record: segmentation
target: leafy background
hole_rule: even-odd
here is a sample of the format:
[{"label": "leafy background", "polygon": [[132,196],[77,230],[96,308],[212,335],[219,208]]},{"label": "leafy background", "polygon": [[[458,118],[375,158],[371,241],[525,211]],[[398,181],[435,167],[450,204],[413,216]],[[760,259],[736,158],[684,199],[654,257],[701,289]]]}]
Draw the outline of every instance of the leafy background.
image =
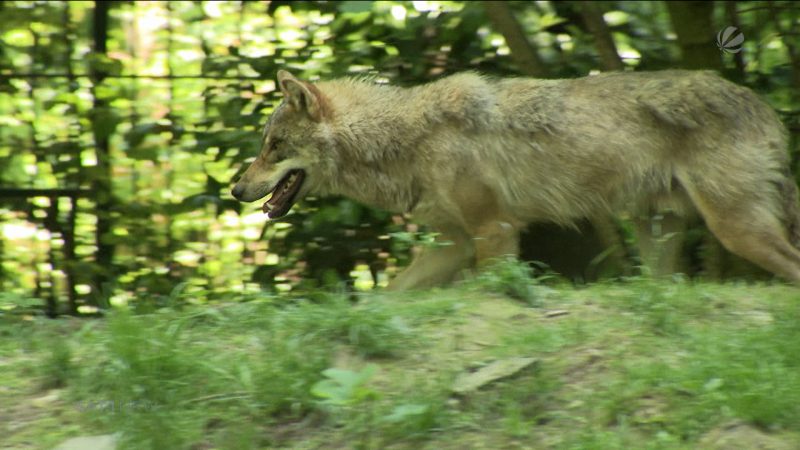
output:
[{"label": "leafy background", "polygon": [[[364,290],[379,285],[405,264],[427,236],[406,217],[374,210],[341,198],[307,199],[284,221],[268,224],[256,205],[238,204],[229,194],[230,182],[257,153],[261,126],[281,98],[275,90],[275,73],[282,67],[311,80],[366,74],[381,82],[410,86],[466,69],[492,74],[574,77],[605,70],[655,70],[674,67],[711,68],[758,91],[779,111],[792,135],[792,153],[796,162],[800,125],[800,8],[794,2],[517,2],[391,1],[369,2],[75,2],[13,1],[0,3],[0,269],[0,308],[91,313],[111,303],[131,303],[142,310],[173,302],[202,302],[265,290],[285,292],[322,285]],[[627,217],[614,219],[622,255],[614,261],[592,223],[580,224],[584,234],[538,225],[524,241],[524,253],[579,281],[627,273],[637,264]],[[686,273],[757,277],[758,272],[727,255],[696,225],[688,235]],[[729,25],[737,26],[746,36],[741,53],[726,53],[717,48],[716,34]]]}]

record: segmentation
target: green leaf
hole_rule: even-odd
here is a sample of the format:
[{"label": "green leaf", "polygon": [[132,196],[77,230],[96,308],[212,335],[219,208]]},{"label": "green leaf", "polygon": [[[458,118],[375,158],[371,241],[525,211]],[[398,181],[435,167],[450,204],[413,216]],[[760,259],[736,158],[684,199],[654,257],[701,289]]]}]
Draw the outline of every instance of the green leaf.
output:
[{"label": "green leaf", "polygon": [[325,403],[337,406],[343,406],[355,404],[367,399],[375,397],[376,393],[372,390],[363,386],[374,375],[377,370],[375,365],[370,364],[360,371],[356,372],[344,369],[332,368],[326,369],[322,373],[327,379],[322,380],[313,385],[311,389],[311,393],[316,396],[325,400]]},{"label": "green leaf", "polygon": [[402,404],[395,407],[390,414],[385,417],[384,420],[391,423],[397,423],[405,421],[413,417],[420,416],[427,413],[430,409],[429,405],[413,404]]}]

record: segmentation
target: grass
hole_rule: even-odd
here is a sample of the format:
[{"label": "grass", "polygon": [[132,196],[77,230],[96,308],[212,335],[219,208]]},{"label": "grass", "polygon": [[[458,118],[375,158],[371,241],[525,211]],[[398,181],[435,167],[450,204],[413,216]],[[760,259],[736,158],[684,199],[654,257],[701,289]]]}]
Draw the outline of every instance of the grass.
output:
[{"label": "grass", "polygon": [[[0,441],[9,448],[49,448],[69,435],[120,433],[121,449],[394,448],[460,449],[464,448],[653,449],[715,448],[709,436],[725,432],[727,423],[742,423],[756,445],[773,438],[793,449],[800,444],[800,295],[789,286],[698,283],[636,279],[578,288],[532,277],[526,269],[504,261],[499,267],[457,287],[410,294],[369,293],[354,301],[324,291],[291,300],[273,297],[219,305],[162,309],[146,314],[116,310],[105,320],[35,320],[29,323],[0,316],[0,382],[11,389],[0,390],[0,403],[13,402],[14,408],[0,413],[0,422],[17,424]],[[475,392],[456,396],[450,389],[456,377],[496,360],[514,357],[537,357],[536,366],[491,382]]]}]

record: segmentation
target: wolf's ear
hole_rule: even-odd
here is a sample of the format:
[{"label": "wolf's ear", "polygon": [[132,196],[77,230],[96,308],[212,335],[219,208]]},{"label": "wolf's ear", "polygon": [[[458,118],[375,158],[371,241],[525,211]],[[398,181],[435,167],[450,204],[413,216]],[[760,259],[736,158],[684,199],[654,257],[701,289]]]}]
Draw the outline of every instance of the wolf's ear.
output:
[{"label": "wolf's ear", "polygon": [[321,122],[328,114],[327,100],[319,90],[313,85],[299,80],[286,70],[279,70],[277,75],[279,86],[287,101],[291,105],[298,111],[305,111],[313,121]]}]

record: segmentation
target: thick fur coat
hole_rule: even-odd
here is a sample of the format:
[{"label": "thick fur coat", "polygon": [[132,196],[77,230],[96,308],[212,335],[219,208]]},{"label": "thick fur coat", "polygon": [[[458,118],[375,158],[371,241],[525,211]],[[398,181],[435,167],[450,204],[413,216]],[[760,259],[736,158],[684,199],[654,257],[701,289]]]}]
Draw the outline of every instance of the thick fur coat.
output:
[{"label": "thick fur coat", "polygon": [[336,80],[310,84],[282,70],[277,77],[286,100],[274,111],[263,133],[263,151],[232,190],[235,197],[249,202],[273,193],[264,208],[273,218],[285,214],[293,203],[308,194],[341,194],[363,203],[391,211],[412,213],[414,218],[440,232],[451,245],[428,249],[390,284],[397,289],[445,284],[464,269],[498,256],[517,253],[519,231],[531,222],[545,221],[569,225],[580,219],[626,208],[636,211],[643,208],[696,209],[726,248],[790,280],[800,281],[800,230],[795,182],[790,175],[786,132],[773,110],[750,91],[708,72],[675,71],[605,74],[570,80],[491,79],[472,73],[459,74],[410,89],[353,80]]}]

